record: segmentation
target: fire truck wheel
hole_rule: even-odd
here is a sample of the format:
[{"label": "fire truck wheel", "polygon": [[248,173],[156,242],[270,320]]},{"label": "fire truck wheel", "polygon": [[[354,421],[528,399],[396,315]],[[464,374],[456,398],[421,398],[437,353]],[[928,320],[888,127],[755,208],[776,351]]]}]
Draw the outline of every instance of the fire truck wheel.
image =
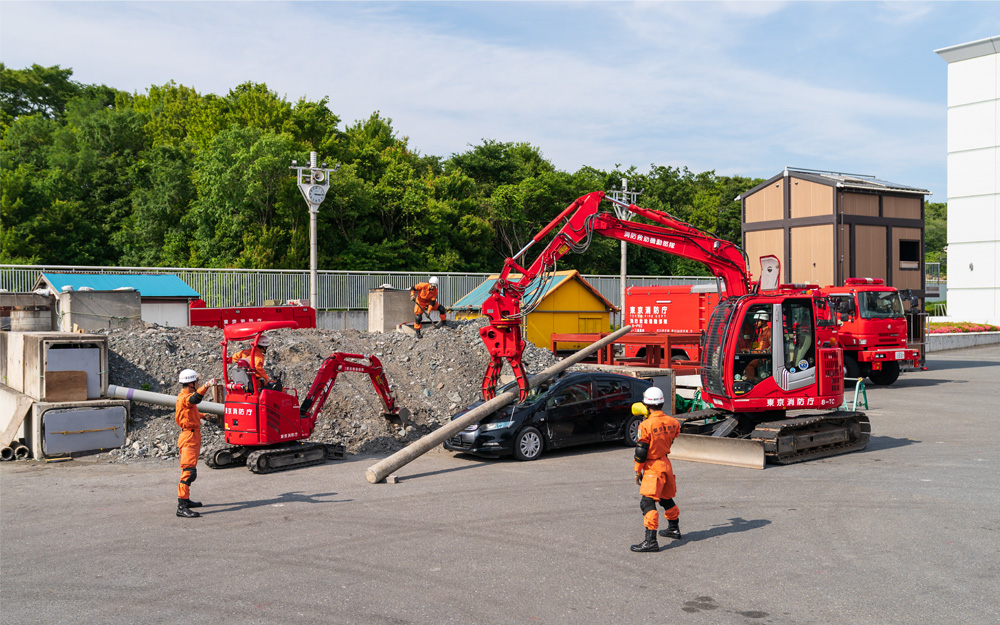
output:
[{"label": "fire truck wheel", "polygon": [[891,385],[898,379],[900,371],[900,367],[897,361],[883,363],[881,370],[877,371],[873,370],[868,376],[874,384],[881,386]]},{"label": "fire truck wheel", "polygon": [[844,356],[844,369],[845,377],[854,380],[862,376],[860,367],[856,359],[852,356],[845,353]]}]

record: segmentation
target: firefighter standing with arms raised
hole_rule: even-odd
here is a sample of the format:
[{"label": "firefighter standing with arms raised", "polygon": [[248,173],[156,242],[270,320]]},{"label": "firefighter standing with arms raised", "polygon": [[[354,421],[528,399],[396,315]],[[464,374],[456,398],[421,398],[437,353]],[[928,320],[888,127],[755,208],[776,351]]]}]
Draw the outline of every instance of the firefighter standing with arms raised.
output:
[{"label": "firefighter standing with arms raised", "polygon": [[214,378],[206,384],[198,388],[198,373],[191,369],[181,371],[178,378],[182,388],[175,403],[175,421],[181,429],[178,440],[178,447],[180,459],[181,475],[178,487],[178,505],[176,516],[184,518],[200,517],[199,513],[190,508],[202,507],[202,503],[190,500],[190,485],[196,480],[197,474],[196,467],[201,447],[201,420],[208,417],[199,412],[197,406],[202,400],[209,387],[215,384]]},{"label": "firefighter standing with arms raised", "polygon": [[668,456],[673,441],[680,432],[680,422],[662,412],[665,399],[662,390],[651,386],[643,393],[643,403],[633,404],[633,414],[648,414],[639,427],[638,439],[634,460],[636,484],[640,486],[640,508],[643,512],[645,532],[645,541],[630,547],[633,552],[648,552],[659,551],[657,536],[659,517],[657,503],[664,508],[664,515],[668,522],[668,528],[660,532],[662,536],[677,539],[681,538],[679,527],[679,509],[672,499],[676,494],[675,477]]},{"label": "firefighter standing with arms raised", "polygon": [[440,320],[436,323],[435,327],[447,326],[446,317],[447,312],[444,306],[437,302],[438,294],[438,277],[431,277],[427,283],[419,283],[410,289],[410,298],[415,304],[414,308],[415,320],[414,327],[417,338],[423,337],[421,331],[423,314],[427,314],[429,319],[431,310],[436,310],[440,315]]}]

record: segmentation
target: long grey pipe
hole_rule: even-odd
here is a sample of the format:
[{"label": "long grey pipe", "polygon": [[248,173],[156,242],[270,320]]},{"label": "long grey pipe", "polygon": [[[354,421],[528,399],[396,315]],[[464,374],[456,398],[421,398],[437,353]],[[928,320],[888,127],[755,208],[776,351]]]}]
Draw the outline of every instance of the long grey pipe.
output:
[{"label": "long grey pipe", "polygon": [[[381,482],[394,471],[414,460],[465,428],[517,399],[518,392],[510,391],[501,394],[475,408],[457,419],[426,435],[405,448],[369,467],[366,471],[366,477],[371,484]],[[531,386],[544,383],[599,349],[611,343],[631,331],[631,326],[625,326],[619,330],[571,355],[541,372],[531,377]]]},{"label": "long grey pipe", "polygon": [[[113,385],[109,385],[107,392],[108,398],[124,399],[157,405],[168,406],[172,407],[176,405],[177,396],[173,395],[158,393]],[[221,416],[224,415],[224,404],[205,401],[202,401],[197,405],[199,412]]]}]

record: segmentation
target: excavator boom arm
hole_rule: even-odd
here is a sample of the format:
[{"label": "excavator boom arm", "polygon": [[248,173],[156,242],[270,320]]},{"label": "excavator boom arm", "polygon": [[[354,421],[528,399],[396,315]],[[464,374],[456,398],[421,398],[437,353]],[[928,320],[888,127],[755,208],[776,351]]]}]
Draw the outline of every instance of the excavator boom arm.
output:
[{"label": "excavator boom arm", "polygon": [[[623,221],[610,214],[598,212],[606,193],[597,191],[578,198],[535,236],[530,243],[513,258],[508,258],[500,275],[483,305],[483,314],[489,318],[490,325],[481,329],[480,333],[492,358],[482,384],[483,397],[487,400],[495,396],[495,389],[504,358],[510,364],[519,386],[522,401],[527,397],[528,385],[521,360],[525,344],[521,336],[520,321],[526,312],[521,310],[521,303],[532,282],[544,273],[553,269],[560,258],[573,251],[583,252],[594,233],[703,263],[716,276],[725,280],[728,296],[746,295],[751,287],[745,256],[739,247],[728,241],[716,238],[663,212],[627,205],[630,212],[654,221],[655,225]],[[537,257],[528,267],[522,267],[517,261],[533,244],[540,241],[566,219],[565,223]],[[521,275],[515,280],[510,277],[515,273]],[[538,293],[539,285],[532,291]]]},{"label": "excavator boom arm", "polygon": [[323,407],[340,372],[356,372],[368,374],[383,405],[385,414],[396,415],[399,411],[391,394],[390,387],[384,374],[382,365],[378,357],[336,352],[326,358],[321,365],[313,382],[300,407],[301,416],[315,421]]}]

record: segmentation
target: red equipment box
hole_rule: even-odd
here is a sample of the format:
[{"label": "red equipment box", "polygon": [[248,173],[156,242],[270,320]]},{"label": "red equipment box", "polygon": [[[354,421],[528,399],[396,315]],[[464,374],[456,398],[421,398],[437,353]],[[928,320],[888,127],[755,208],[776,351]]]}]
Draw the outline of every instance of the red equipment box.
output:
[{"label": "red equipment box", "polygon": [[192,326],[201,326],[223,328],[228,325],[247,322],[268,321],[295,321],[298,328],[316,328],[316,312],[314,308],[306,306],[271,306],[251,307],[205,308],[205,302],[199,299],[192,302],[190,309],[190,322]]}]

